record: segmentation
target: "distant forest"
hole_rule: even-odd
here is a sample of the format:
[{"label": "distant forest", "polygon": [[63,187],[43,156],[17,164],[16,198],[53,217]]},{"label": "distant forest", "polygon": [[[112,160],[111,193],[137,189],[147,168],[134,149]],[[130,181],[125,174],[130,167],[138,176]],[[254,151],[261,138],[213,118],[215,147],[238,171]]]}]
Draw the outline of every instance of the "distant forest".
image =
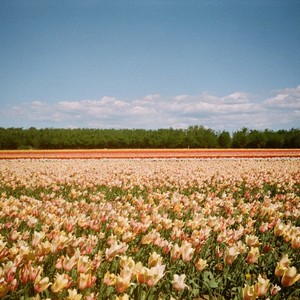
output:
[{"label": "distant forest", "polygon": [[56,129],[52,128],[38,129],[32,127],[28,129],[18,128],[0,128],[0,149],[4,150],[23,149],[97,149],[106,148],[110,149],[121,148],[300,148],[300,129],[281,130],[275,131],[267,129],[262,131],[245,128],[236,131],[231,134],[227,131],[216,131],[200,126],[191,126],[186,129],[175,129],[171,128],[167,129],[148,130],[140,129]]}]

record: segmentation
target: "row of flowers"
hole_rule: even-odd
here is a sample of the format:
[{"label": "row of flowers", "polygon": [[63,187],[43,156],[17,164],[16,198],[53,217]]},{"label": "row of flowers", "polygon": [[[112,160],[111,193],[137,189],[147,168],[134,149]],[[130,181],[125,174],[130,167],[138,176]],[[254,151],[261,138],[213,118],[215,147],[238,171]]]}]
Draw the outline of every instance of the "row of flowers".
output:
[{"label": "row of flowers", "polygon": [[300,161],[296,159],[216,159],[124,160],[2,160],[0,169],[0,299],[7,299],[217,299],[298,299],[300,295],[300,179]]}]

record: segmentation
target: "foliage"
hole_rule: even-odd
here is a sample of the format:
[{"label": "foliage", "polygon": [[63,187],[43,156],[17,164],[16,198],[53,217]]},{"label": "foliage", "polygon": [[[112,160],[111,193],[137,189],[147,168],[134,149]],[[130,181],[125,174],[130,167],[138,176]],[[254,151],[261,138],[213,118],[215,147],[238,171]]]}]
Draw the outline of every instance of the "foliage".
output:
[{"label": "foliage", "polygon": [[244,128],[233,133],[231,138],[229,131],[217,132],[211,129],[200,126],[191,126],[186,129],[175,129],[174,128],[153,130],[135,129],[61,129],[48,128],[42,129],[31,128],[27,129],[19,128],[0,128],[0,149],[84,149],[117,148],[231,148],[300,148],[300,130],[298,129],[273,131],[269,130],[261,131]]}]

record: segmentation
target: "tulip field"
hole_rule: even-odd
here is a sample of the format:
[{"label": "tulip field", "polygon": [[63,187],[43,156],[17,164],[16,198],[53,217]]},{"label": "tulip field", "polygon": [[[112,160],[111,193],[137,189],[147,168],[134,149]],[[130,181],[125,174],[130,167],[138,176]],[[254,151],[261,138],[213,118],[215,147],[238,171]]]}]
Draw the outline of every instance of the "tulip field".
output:
[{"label": "tulip field", "polygon": [[89,159],[25,158],[0,160],[0,299],[22,300],[29,299],[64,299],[73,300],[112,299],[195,299],[244,299],[300,299],[300,158],[279,157],[263,158],[139,158]]}]

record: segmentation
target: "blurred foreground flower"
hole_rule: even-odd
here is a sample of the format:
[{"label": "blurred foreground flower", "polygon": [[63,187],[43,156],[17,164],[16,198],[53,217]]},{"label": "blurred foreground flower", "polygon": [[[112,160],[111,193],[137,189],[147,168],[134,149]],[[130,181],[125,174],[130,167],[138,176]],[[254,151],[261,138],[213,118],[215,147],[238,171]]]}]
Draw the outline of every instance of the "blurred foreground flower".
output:
[{"label": "blurred foreground flower", "polygon": [[254,285],[250,286],[246,284],[245,283],[244,289],[243,287],[242,294],[243,300],[255,300],[257,298],[255,292]]},{"label": "blurred foreground flower", "polygon": [[188,288],[188,286],[184,283],[186,276],[185,274],[177,275],[179,274],[174,274],[173,278],[172,285],[174,289],[180,292],[184,290],[186,288]]},{"label": "blurred foreground flower", "polygon": [[283,274],[281,281],[283,286],[286,287],[288,287],[292,285],[298,281],[299,279],[300,281],[300,275],[298,272],[297,274],[297,269],[293,266],[294,267],[289,267]]},{"label": "blurred foreground flower", "polygon": [[259,274],[257,281],[254,286],[255,293],[257,297],[263,297],[267,292],[269,285],[270,280],[269,279],[265,279]]}]

